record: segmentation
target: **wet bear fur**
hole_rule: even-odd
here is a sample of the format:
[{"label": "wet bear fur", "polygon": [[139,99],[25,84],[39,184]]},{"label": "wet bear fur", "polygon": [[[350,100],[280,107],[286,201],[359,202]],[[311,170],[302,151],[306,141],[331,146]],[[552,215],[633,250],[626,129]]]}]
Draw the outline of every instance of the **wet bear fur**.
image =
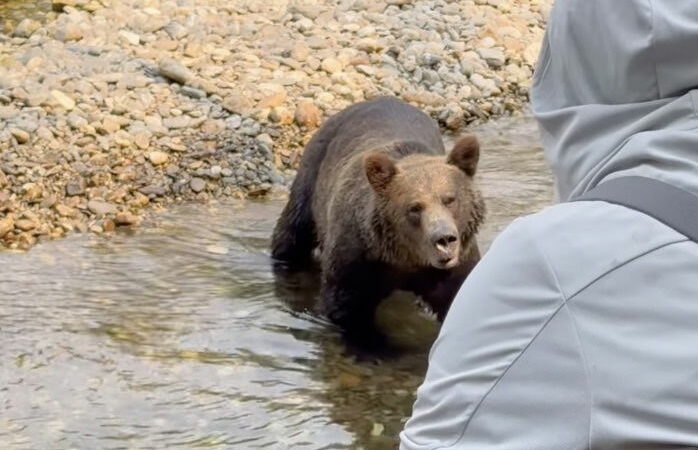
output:
[{"label": "wet bear fur", "polygon": [[457,291],[480,257],[475,237],[485,214],[485,205],[473,179],[479,158],[479,144],[473,136],[461,137],[447,157],[437,123],[420,110],[393,97],[382,97],[353,105],[329,118],[308,143],[290,191],[290,197],[278,220],[272,238],[272,257],[287,269],[302,269],[312,264],[314,251],[318,254],[321,271],[321,309],[329,320],[340,327],[348,338],[360,344],[370,344],[383,339],[375,327],[374,316],[377,305],[395,289],[411,291],[420,297],[442,321]]}]

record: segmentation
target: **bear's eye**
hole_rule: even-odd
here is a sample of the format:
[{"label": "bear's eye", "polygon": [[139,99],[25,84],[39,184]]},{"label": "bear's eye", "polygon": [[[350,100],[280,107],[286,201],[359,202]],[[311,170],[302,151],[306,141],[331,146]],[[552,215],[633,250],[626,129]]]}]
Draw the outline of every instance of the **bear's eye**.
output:
[{"label": "bear's eye", "polygon": [[420,221],[421,213],[424,207],[420,204],[413,204],[408,207],[407,212],[407,216],[408,218],[413,224],[418,225]]},{"label": "bear's eye", "polygon": [[414,204],[409,206],[408,211],[409,214],[420,214],[423,208],[421,204]]},{"label": "bear's eye", "polygon": [[447,195],[447,196],[442,197],[442,203],[443,205],[448,206],[454,203],[455,201],[455,197],[451,195]]}]

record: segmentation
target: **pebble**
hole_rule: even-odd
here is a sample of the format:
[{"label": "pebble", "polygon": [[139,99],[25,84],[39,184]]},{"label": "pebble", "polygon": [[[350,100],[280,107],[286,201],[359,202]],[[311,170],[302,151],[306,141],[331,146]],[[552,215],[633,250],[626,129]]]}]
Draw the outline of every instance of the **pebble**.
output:
[{"label": "pebble", "polygon": [[298,105],[295,112],[295,120],[298,125],[308,128],[314,128],[318,127],[321,121],[321,111],[312,102],[306,101],[301,101]]},{"label": "pebble", "polygon": [[175,117],[169,117],[162,120],[163,126],[169,129],[179,129],[186,128],[191,126],[191,119],[187,116],[179,116]]},{"label": "pebble", "polygon": [[176,60],[169,58],[163,58],[158,65],[159,73],[164,77],[181,84],[186,84],[193,79],[193,73]]},{"label": "pebble", "polygon": [[17,26],[14,31],[13,35],[17,37],[24,38],[28,38],[36,31],[42,26],[38,21],[28,18],[21,21]]},{"label": "pebble", "polygon": [[169,159],[169,155],[166,153],[159,151],[153,151],[148,154],[149,161],[154,165],[158,166],[166,163]]},{"label": "pebble", "polygon": [[83,37],[83,33],[81,29],[78,25],[73,23],[69,23],[64,25],[57,29],[54,35],[55,39],[65,42],[72,41],[80,41]]},{"label": "pebble", "polygon": [[502,49],[498,48],[481,48],[476,51],[484,61],[485,60],[492,68],[498,68],[503,67],[506,61],[506,57]]},{"label": "pebble", "polygon": [[191,189],[196,193],[198,193],[204,190],[206,186],[206,182],[202,179],[197,177],[195,177],[191,179],[190,184]]},{"label": "pebble", "polygon": [[19,115],[19,110],[16,108],[12,106],[0,106],[0,120],[9,120]]},{"label": "pebble", "polygon": [[50,93],[51,97],[63,108],[68,111],[70,111],[75,108],[76,104],[74,100],[62,91],[58,90],[51,90]]},{"label": "pebble", "polygon": [[73,217],[76,215],[77,211],[73,208],[70,207],[63,204],[57,204],[53,206],[53,207],[60,216],[65,217]]},{"label": "pebble", "polygon": [[2,238],[14,229],[15,225],[14,219],[10,217],[6,217],[4,218],[0,218],[0,238]]},{"label": "pebble", "polygon": [[139,219],[136,215],[131,213],[125,212],[124,213],[120,213],[115,216],[114,221],[117,226],[129,226],[134,225],[138,223]]},{"label": "pebble", "polygon": [[124,41],[132,45],[139,45],[141,37],[137,34],[126,30],[121,30],[118,34]]},{"label": "pebble", "polygon": [[28,142],[30,139],[30,135],[26,131],[16,128],[12,128],[11,127],[10,132],[15,138],[19,144],[23,144]]},{"label": "pebble", "polygon": [[[22,231],[29,231],[34,229],[37,228],[38,224],[34,221],[29,219],[20,219],[15,221],[14,226],[16,228]],[[1,231],[3,230],[0,230],[0,234],[2,234]]]},{"label": "pebble", "polygon": [[97,215],[103,215],[112,214],[117,212],[117,207],[110,203],[98,200],[92,200],[88,202],[87,206],[90,211]]},{"label": "pebble", "polygon": [[330,74],[334,74],[342,71],[342,66],[341,62],[334,58],[327,58],[322,61],[321,66],[322,69]]},{"label": "pebble", "polygon": [[195,99],[201,99],[206,97],[206,92],[200,89],[193,88],[188,86],[183,86],[181,90],[182,94],[183,94]]},{"label": "pebble", "polygon": [[85,193],[85,184],[84,179],[80,178],[78,179],[74,179],[68,182],[66,186],[66,195],[70,196],[74,196],[81,195]]},{"label": "pebble", "polygon": [[281,125],[288,125],[294,122],[294,115],[287,107],[279,106],[272,109],[269,115],[270,120]]}]

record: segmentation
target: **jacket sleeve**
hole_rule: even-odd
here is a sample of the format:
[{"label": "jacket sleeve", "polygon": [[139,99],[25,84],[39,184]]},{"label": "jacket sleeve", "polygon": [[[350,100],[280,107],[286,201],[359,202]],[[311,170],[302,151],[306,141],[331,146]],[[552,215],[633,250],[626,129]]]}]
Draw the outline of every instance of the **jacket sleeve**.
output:
[{"label": "jacket sleeve", "polygon": [[515,221],[494,243],[459,291],[429,356],[429,365],[425,380],[418,390],[412,416],[401,434],[401,450],[470,449],[567,449],[584,448],[588,437],[588,394],[583,361],[573,322],[554,273],[528,225],[528,218]]}]

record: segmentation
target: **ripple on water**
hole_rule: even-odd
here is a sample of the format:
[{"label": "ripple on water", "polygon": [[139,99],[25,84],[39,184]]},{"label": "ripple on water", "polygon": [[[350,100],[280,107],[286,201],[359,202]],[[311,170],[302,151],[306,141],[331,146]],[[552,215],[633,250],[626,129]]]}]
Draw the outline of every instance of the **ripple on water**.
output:
[{"label": "ripple on water", "polygon": [[[4,358],[0,362],[0,440],[4,449],[45,448],[300,448],[315,449],[348,448],[384,449],[392,447],[412,404],[414,392],[424,374],[428,349],[437,331],[437,324],[404,297],[396,296],[382,310],[381,321],[407,350],[382,363],[360,362],[345,354],[336,334],[308,310],[314,291],[301,291],[300,301],[275,290],[267,249],[270,234],[283,202],[275,201],[180,206],[161,216],[157,227],[106,237],[78,236],[38,246],[26,254],[0,253],[0,337]],[[516,216],[540,209],[551,201],[552,192],[532,121],[526,117],[487,125],[478,130],[483,146],[480,176],[489,209],[488,222],[480,237],[484,249],[498,232]]]}]

